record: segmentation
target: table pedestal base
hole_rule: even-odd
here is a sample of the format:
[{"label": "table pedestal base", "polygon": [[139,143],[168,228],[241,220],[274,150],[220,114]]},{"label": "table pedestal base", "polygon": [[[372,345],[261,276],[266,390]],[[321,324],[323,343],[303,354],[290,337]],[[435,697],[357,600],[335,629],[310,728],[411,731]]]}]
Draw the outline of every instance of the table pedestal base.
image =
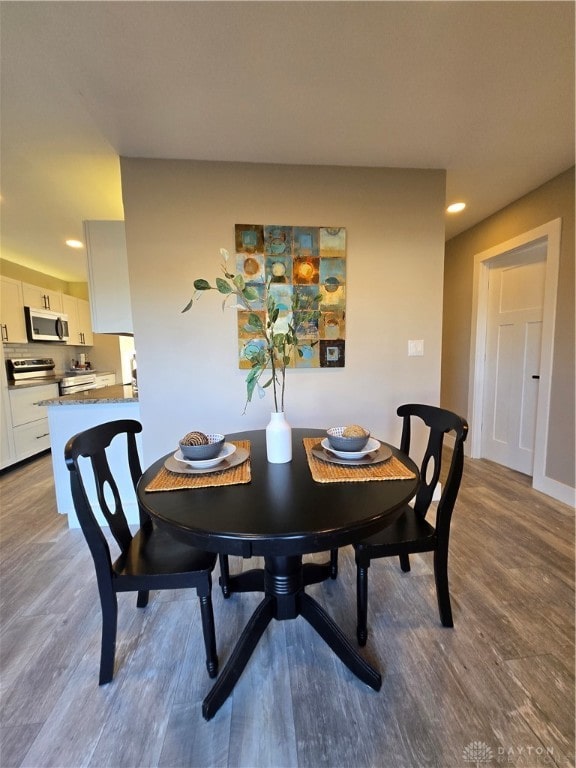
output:
[{"label": "table pedestal base", "polygon": [[233,690],[258,642],[272,619],[285,620],[303,616],[349,669],[361,680],[376,691],[381,687],[381,675],[362,658],[338,626],[315,600],[305,593],[304,588],[313,573],[303,565],[301,556],[285,557],[266,557],[264,570],[261,577],[251,576],[243,585],[258,590],[263,588],[265,596],[254,612],[244,629],[231,655],[219,676],[217,681],[203,702],[202,712],[205,719],[211,719]]}]

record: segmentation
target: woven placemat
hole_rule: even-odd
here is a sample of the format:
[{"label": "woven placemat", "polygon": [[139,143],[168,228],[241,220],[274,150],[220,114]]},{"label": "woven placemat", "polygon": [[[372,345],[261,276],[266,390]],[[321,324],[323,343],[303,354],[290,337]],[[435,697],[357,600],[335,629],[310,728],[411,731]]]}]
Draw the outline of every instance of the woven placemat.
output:
[{"label": "woven placemat", "polygon": [[370,466],[349,466],[322,461],[312,454],[312,448],[318,444],[318,438],[302,438],[312,476],[315,481],[320,483],[339,482],[357,482],[379,480],[392,480],[413,479],[416,475],[394,455],[389,460]]},{"label": "woven placemat", "polygon": [[[178,474],[170,471],[163,466],[157,475],[145,488],[145,492],[178,490],[250,483],[251,477],[250,457],[241,464],[224,471],[199,474]],[[238,441],[232,441],[235,446],[245,448],[250,452],[250,441],[242,440]]]}]

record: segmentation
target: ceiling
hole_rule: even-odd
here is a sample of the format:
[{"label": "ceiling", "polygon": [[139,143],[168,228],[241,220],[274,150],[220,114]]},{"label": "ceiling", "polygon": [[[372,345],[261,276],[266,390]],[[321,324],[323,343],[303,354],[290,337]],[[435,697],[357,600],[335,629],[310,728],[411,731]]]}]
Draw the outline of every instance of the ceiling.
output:
[{"label": "ceiling", "polygon": [[447,201],[466,200],[466,211],[446,218],[446,239],[466,229],[574,164],[574,2],[243,2],[5,2],[0,2],[1,66],[1,257],[71,282],[86,280],[85,254],[65,247],[66,238],[83,239],[83,219],[123,219],[119,156],[301,164],[318,164],[447,169]]}]

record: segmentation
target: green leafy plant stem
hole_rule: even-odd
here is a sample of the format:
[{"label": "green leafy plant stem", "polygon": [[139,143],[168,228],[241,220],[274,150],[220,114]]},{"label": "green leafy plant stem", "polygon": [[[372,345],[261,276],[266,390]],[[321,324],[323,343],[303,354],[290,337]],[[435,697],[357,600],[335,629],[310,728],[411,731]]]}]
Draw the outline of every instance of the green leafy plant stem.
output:
[{"label": "green leafy plant stem", "polygon": [[[318,310],[313,308],[319,301],[320,295],[303,299],[295,292],[292,301],[292,313],[288,322],[287,331],[278,331],[276,327],[280,316],[280,311],[268,290],[267,302],[268,320],[264,324],[252,305],[259,299],[259,294],[253,286],[247,285],[241,274],[233,274],[228,268],[229,253],[224,249],[220,249],[224,262],[221,267],[225,277],[216,277],[214,286],[204,279],[194,279],[195,294],[181,312],[188,312],[204,292],[214,290],[224,296],[222,308],[237,307],[249,310],[248,319],[244,329],[260,337],[264,340],[263,347],[256,352],[250,360],[251,367],[246,379],[247,396],[244,408],[244,414],[256,388],[263,397],[264,390],[272,385],[275,412],[284,412],[286,380],[286,368],[290,365],[292,353],[302,356],[297,336],[294,311],[298,311],[301,321],[308,322],[318,316]],[[268,369],[271,373],[270,377],[264,384],[260,383],[261,378]],[[232,296],[236,299],[236,304],[231,303]]]}]

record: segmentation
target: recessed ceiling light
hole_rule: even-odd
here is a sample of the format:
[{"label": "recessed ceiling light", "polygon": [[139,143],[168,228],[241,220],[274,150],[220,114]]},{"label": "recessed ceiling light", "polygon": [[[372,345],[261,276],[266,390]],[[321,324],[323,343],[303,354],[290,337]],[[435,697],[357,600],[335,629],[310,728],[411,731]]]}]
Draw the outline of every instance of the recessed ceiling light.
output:
[{"label": "recessed ceiling light", "polygon": [[84,247],[84,244],[80,241],[72,239],[68,239],[67,241],[66,239],[66,245],[72,248],[79,249]]},{"label": "recessed ceiling light", "polygon": [[448,213],[456,213],[460,212],[466,208],[466,203],[462,202],[455,202],[457,203],[450,204],[446,209]]}]

